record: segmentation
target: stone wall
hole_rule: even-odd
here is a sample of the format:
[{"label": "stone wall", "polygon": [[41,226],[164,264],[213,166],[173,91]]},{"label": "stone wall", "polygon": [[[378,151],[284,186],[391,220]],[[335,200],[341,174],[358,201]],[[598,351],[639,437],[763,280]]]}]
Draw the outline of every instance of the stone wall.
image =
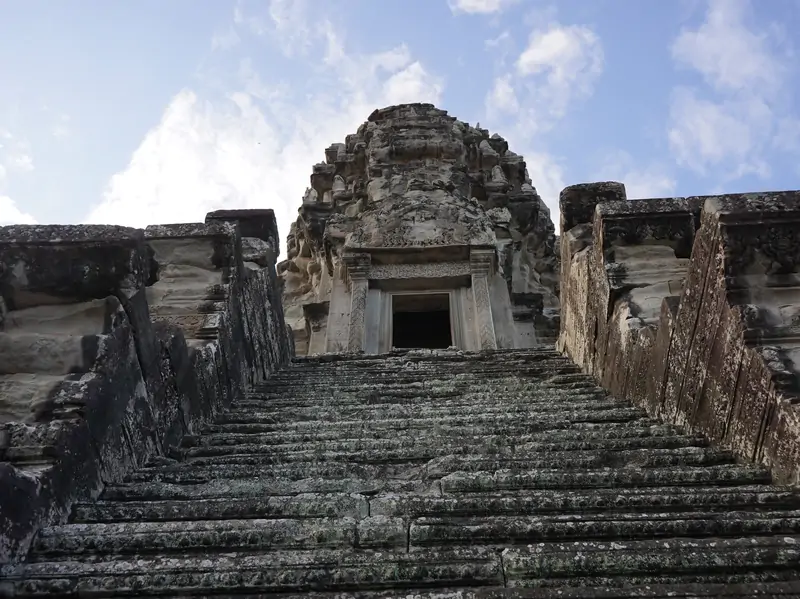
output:
[{"label": "stone wall", "polygon": [[800,191],[633,201],[626,201],[622,184],[608,182],[567,187],[561,194],[562,228],[561,246],[562,316],[558,346],[613,394],[632,400],[663,421],[684,425],[746,460],[766,464],[779,482],[800,483],[800,329]]},{"label": "stone wall", "polygon": [[23,558],[33,534],[42,525],[64,520],[74,502],[94,498],[105,484],[119,481],[132,469],[153,458],[167,459],[169,448],[241,394],[247,385],[270,375],[292,356],[291,336],[284,324],[275,265],[277,232],[272,211],[240,211],[209,214],[207,223],[156,226],[141,230],[108,226],[13,226],[0,228],[0,506],[0,562]]}]

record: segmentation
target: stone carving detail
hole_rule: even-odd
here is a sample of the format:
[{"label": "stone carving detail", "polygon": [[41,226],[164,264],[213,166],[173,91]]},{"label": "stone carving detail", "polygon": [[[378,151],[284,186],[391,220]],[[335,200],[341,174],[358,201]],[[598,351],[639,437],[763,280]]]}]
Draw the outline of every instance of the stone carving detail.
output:
[{"label": "stone carving detail", "polygon": [[410,264],[372,265],[368,278],[377,280],[388,279],[444,278],[451,277],[467,276],[471,274],[470,264],[466,261],[448,262]]},{"label": "stone carving detail", "polygon": [[[551,320],[558,312],[558,259],[555,232],[548,210],[531,183],[523,158],[508,150],[508,145],[500,136],[462,122],[429,104],[406,104],[375,110],[364,124],[343,143],[332,144],[325,152],[325,163],[315,165],[297,218],[288,235],[286,260],[277,267],[284,284],[283,297],[286,316],[300,344],[307,328],[302,305],[330,302],[331,310],[338,311],[334,289],[337,270],[346,251],[399,250],[423,250],[431,252],[421,263],[433,262],[430,257],[457,246],[495,248],[498,254],[497,270],[505,281],[511,298],[525,298],[514,315],[537,323]],[[453,259],[441,254],[436,260],[449,261]]]},{"label": "stone carving detail", "polygon": [[494,259],[494,251],[488,251],[472,250],[470,257],[471,277],[480,345],[481,349],[497,349],[497,343],[493,321],[489,288],[489,277],[492,272]]},{"label": "stone carving detail", "polygon": [[367,298],[368,294],[368,278],[370,267],[370,255],[356,254],[346,255],[344,260],[351,289],[351,299],[348,341],[348,351],[357,352],[363,350]]}]

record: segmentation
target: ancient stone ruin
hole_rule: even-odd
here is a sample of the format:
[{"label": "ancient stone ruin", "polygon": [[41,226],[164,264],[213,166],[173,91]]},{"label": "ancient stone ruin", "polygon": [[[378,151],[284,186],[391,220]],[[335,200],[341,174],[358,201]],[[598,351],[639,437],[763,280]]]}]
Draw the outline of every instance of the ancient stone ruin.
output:
[{"label": "ancient stone ruin", "polygon": [[261,597],[465,599],[800,598],[800,512],[798,286],[800,279],[800,191],[628,201],[621,182],[574,185],[561,192],[559,238],[518,157],[502,141],[427,104],[378,109],[353,137],[326,150],[327,164],[316,166],[282,265],[274,215],[268,210],[214,212],[199,223],[132,229],[98,226],[15,226],[0,228],[0,597]]},{"label": "ancient stone ruin", "polygon": [[[523,157],[509,150],[507,142],[499,135],[471,126],[428,104],[413,104],[376,110],[354,135],[325,149],[326,162],[315,165],[297,220],[289,232],[287,260],[277,266],[285,284],[283,297],[287,321],[293,329],[298,355],[361,351],[370,354],[383,353],[395,347],[455,348],[466,350],[531,347],[556,340],[558,328],[558,256],[554,227],[547,208],[531,183]],[[416,338],[405,335],[416,330]]]}]

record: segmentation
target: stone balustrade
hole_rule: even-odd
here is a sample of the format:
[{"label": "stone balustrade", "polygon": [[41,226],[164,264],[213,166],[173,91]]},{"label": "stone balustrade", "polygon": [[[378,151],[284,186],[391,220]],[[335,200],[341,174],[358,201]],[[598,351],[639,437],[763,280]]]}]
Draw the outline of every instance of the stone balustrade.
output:
[{"label": "stone balustrade", "polygon": [[733,450],[739,457],[769,466],[777,480],[792,483],[800,482],[800,417],[797,406],[800,382],[800,191],[650,200],[626,201],[624,187],[613,182],[567,187],[561,194],[562,231],[561,244],[561,328],[558,347],[613,394],[633,400],[654,416],[706,435],[714,444]]},{"label": "stone balustrade", "polygon": [[128,472],[161,455],[243,393],[246,386],[268,377],[292,356],[291,336],[284,323],[275,268],[277,232],[272,211],[239,211],[209,214],[208,223],[148,227],[147,231],[111,226],[13,226],[0,228],[0,499],[0,563],[22,558],[39,527],[63,521],[74,502],[95,498],[106,484],[120,481]]}]

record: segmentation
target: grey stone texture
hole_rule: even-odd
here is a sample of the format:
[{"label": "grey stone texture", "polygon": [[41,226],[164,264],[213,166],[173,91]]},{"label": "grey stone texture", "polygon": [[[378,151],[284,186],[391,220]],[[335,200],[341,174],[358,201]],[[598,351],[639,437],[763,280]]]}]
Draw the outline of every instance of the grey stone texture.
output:
[{"label": "grey stone texture", "polygon": [[[270,376],[291,357],[291,340],[284,325],[274,264],[275,252],[265,253],[273,261],[263,266],[243,260],[242,241],[236,217],[216,214],[205,224],[166,225],[141,230],[100,226],[13,226],[0,228],[0,484],[0,562],[22,559],[38,527],[63,521],[76,502],[94,499],[104,486],[115,483],[156,456],[165,456],[171,447],[242,395],[248,386]],[[258,221],[277,239],[273,214],[238,214],[237,218]]]},{"label": "grey stone texture", "polygon": [[731,453],[711,448],[704,437],[662,424],[628,402],[612,398],[570,361],[549,348],[482,352],[412,350],[374,356],[333,355],[298,359],[182,439],[167,458],[156,457],[120,481],[107,485],[98,499],[77,502],[69,523],[47,526],[38,533],[27,563],[4,566],[5,590],[18,596],[130,596],[423,597],[427,598],[500,597],[796,597],[800,591],[800,492],[771,485],[766,468],[737,463]]}]

